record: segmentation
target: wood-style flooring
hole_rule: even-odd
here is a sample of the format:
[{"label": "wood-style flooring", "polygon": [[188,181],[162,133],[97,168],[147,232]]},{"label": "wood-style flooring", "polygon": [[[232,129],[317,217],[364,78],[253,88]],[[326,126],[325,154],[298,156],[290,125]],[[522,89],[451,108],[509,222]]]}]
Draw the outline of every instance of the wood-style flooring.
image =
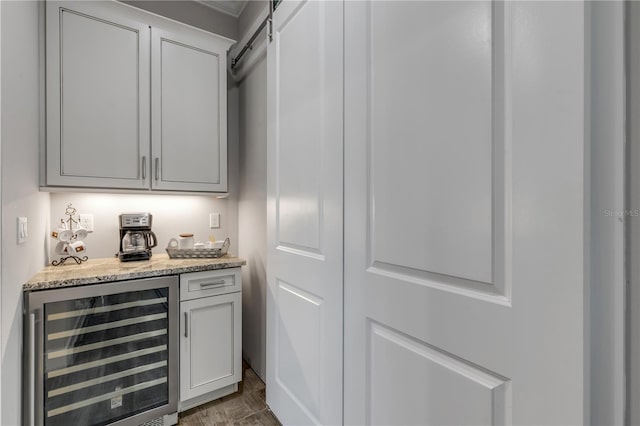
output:
[{"label": "wood-style flooring", "polygon": [[243,362],[243,380],[239,385],[239,390],[235,393],[222,398],[181,413],[179,419],[179,426],[239,425],[253,425],[280,426],[279,422],[266,405],[265,398],[265,385],[251,368]]}]

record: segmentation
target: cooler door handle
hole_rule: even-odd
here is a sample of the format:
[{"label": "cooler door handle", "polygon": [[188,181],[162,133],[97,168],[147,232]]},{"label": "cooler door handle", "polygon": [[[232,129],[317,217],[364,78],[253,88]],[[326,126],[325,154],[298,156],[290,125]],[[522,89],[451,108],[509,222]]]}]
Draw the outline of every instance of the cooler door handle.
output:
[{"label": "cooler door handle", "polygon": [[34,312],[29,315],[29,331],[30,335],[29,340],[29,399],[30,420],[29,423],[31,426],[35,426],[35,401],[36,397],[35,392],[35,383],[36,379],[35,375],[36,365],[36,356],[35,331],[36,317]]}]

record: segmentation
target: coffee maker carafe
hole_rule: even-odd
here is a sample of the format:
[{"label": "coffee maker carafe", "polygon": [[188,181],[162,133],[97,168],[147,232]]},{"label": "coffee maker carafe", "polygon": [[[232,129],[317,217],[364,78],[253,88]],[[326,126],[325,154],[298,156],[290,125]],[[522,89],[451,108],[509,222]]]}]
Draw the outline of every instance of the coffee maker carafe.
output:
[{"label": "coffee maker carafe", "polygon": [[120,249],[117,257],[122,261],[126,261],[147,260],[151,258],[151,249],[157,245],[157,240],[155,234],[151,231],[152,217],[151,213],[127,213],[119,215],[120,229]]}]

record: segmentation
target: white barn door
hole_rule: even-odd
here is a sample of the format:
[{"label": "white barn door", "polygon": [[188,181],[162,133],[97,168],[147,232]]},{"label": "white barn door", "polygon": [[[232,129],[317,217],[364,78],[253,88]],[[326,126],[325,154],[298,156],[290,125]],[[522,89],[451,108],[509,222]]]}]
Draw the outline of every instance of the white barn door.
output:
[{"label": "white barn door", "polygon": [[588,389],[583,377],[588,365],[588,337],[585,332],[587,278],[585,195],[588,191],[585,125],[585,5],[581,2],[347,1],[345,7],[345,424],[428,425],[582,424],[588,421]]},{"label": "white barn door", "polygon": [[343,121],[342,32],[343,6],[340,2],[299,1],[283,1],[274,13],[273,40],[268,46],[268,148],[267,191],[267,403],[284,425],[318,424],[336,425],[342,423],[343,251]]}]

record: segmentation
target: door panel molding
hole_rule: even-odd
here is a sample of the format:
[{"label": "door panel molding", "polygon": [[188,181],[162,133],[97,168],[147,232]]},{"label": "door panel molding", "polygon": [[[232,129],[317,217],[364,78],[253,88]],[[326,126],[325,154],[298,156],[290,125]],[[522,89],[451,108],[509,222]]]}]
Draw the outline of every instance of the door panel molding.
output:
[{"label": "door panel molding", "polygon": [[[443,270],[429,260],[438,251],[443,250],[444,244],[424,242],[425,254],[419,259],[413,250],[403,253],[403,247],[395,245],[391,238],[384,238],[379,244],[376,240],[378,234],[393,235],[383,229],[397,228],[399,224],[387,220],[392,215],[384,210],[393,208],[398,203],[386,203],[379,200],[388,200],[390,191],[383,181],[392,180],[396,171],[387,169],[386,159],[379,159],[376,155],[376,146],[398,144],[376,139],[376,128],[387,113],[376,114],[375,89],[376,81],[372,73],[375,55],[373,13],[376,2],[366,4],[367,43],[366,47],[367,65],[367,127],[367,183],[368,205],[367,217],[368,231],[367,261],[371,272],[390,276],[410,282],[489,301],[503,305],[509,305],[511,297],[511,244],[512,236],[511,215],[512,203],[511,196],[512,178],[511,173],[512,129],[511,104],[511,7],[508,2],[484,2],[490,10],[491,24],[489,33],[493,46],[485,52],[490,66],[489,78],[491,114],[483,124],[491,133],[486,155],[490,172],[487,191],[485,195],[490,212],[484,225],[491,231],[486,235],[489,251],[484,268],[489,274],[473,274],[459,269]],[[457,252],[461,248],[454,244],[447,253]],[[407,195],[407,200],[415,200],[423,195]],[[449,156],[443,159],[455,163],[456,159]],[[440,145],[435,145],[429,152],[439,149]],[[464,215],[473,216],[473,212],[469,211]],[[404,165],[394,167],[413,167]],[[386,110],[385,104],[380,110]]]},{"label": "door panel molding", "polygon": [[[140,156],[149,151],[149,28],[134,17],[123,14],[129,7],[115,3],[50,1],[45,6],[46,34],[46,144],[41,151],[45,169],[43,182],[50,186],[106,187],[132,189],[146,189],[141,168]],[[93,95],[87,98],[89,92]]]},{"label": "door panel molding", "polygon": [[[70,102],[63,96],[71,89],[66,89],[65,81],[66,75],[65,70],[73,69],[78,66],[72,59],[68,65],[64,59],[70,56],[75,60],[75,49],[65,48],[65,27],[74,26],[69,22],[73,19],[82,18],[106,26],[101,28],[101,34],[106,35],[110,31],[112,37],[117,33],[112,30],[120,30],[131,33],[129,37],[134,39],[135,51],[141,51],[140,42],[145,39],[139,28],[132,27],[85,14],[70,9],[60,8],[60,79],[60,101],[59,105],[60,115],[60,172],[61,176],[119,179],[139,181],[141,175],[140,164],[137,160],[140,156],[140,141],[139,123],[130,126],[128,136],[135,140],[137,150],[130,158],[119,156],[119,161],[127,163],[128,167],[115,170],[104,169],[96,172],[94,163],[87,166],[86,162],[79,162],[77,152],[83,145],[78,146],[77,139],[78,127],[85,131],[83,123],[77,123],[77,110],[72,114],[66,114]],[[137,115],[141,108],[140,89],[140,65],[136,63],[136,69],[131,73],[137,76],[133,92],[136,96],[136,102],[126,105],[131,110],[126,113]],[[73,127],[75,131],[71,137],[67,137],[66,133],[69,127]],[[89,22],[78,21],[79,25],[87,26]],[[71,108],[75,110],[76,106],[71,101]],[[124,38],[122,32],[118,31],[118,36]],[[87,108],[84,102],[79,108]],[[69,139],[77,143],[70,145]],[[122,142],[117,139],[109,142]],[[71,115],[71,119],[67,119],[67,115]],[[114,149],[113,145],[109,144],[110,148]],[[121,104],[119,109],[123,109]],[[98,48],[94,45],[94,49]]]},{"label": "door panel molding", "polygon": [[[191,376],[190,382],[192,387],[196,388],[234,375],[234,348],[235,350],[233,331],[238,325],[233,323],[237,307],[234,300],[214,305],[197,306],[190,310],[190,320],[189,325],[192,331],[188,334],[194,335],[194,326],[200,324],[200,327],[210,329],[211,324],[207,324],[207,319],[216,318],[220,324],[222,319],[227,320],[230,325],[229,330],[223,330],[229,333],[229,338],[225,340],[232,342],[228,349],[228,359],[225,359],[226,363],[221,362],[216,365],[205,365],[198,369],[192,368],[190,372]],[[196,365],[197,363],[194,357],[203,356],[200,354],[195,354],[193,343],[190,352],[191,361],[190,365]],[[206,377],[202,367],[208,368],[209,377]],[[217,367],[217,371],[212,368]]]},{"label": "door panel molding", "polygon": [[[416,424],[410,420],[412,416],[418,416],[414,420],[430,418],[429,424],[464,424],[477,425],[481,424],[504,425],[511,423],[511,383],[510,379],[375,321],[367,319],[368,339],[367,380],[369,384],[367,388],[367,415],[366,424]],[[385,412],[377,412],[375,408],[384,405],[375,402],[377,398],[387,401],[393,400],[393,394],[401,394],[405,387],[411,388],[416,394],[394,401],[398,413],[385,407]],[[388,355],[393,352],[405,357],[406,362],[399,365],[387,365]],[[474,408],[473,413],[456,409],[461,406]],[[429,382],[421,382],[425,377],[429,377]],[[439,384],[438,379],[447,380]],[[463,400],[466,395],[470,400]]]},{"label": "door panel molding", "polygon": [[[192,170],[189,177],[180,176],[184,162],[176,162],[175,158],[176,154],[175,149],[162,143],[168,133],[172,133],[173,138],[167,137],[171,142],[176,140],[175,130],[167,124],[168,118],[173,118],[173,113],[165,111],[171,107],[174,113],[177,109],[181,109],[179,105],[163,105],[163,98],[169,98],[166,92],[172,91],[165,75],[169,66],[173,65],[173,73],[175,70],[177,61],[163,60],[165,56],[170,54],[169,50],[174,50],[175,55],[191,56],[195,60],[194,54],[203,54],[198,58],[203,69],[208,69],[212,76],[212,82],[204,82],[212,85],[207,88],[212,101],[221,110],[227,107],[221,103],[214,101],[220,98],[218,91],[220,89],[219,78],[215,78],[215,73],[222,70],[220,55],[212,50],[178,41],[174,38],[160,35],[159,40],[160,69],[159,73],[160,107],[162,119],[158,137],[160,141],[160,170],[163,182],[183,184],[186,182],[207,185],[221,185],[221,171],[219,159],[224,157],[221,148],[222,142],[220,113],[214,114],[214,119],[205,123],[209,127],[208,132],[213,141],[213,150],[206,149],[215,153],[209,167]],[[202,125],[206,121],[202,120],[197,122]],[[179,53],[179,49],[185,50]],[[204,143],[203,152],[206,146]]]},{"label": "door panel molding", "polygon": [[297,247],[291,244],[286,244],[281,242],[275,249],[280,251],[301,256],[305,256],[312,259],[320,261],[325,261],[325,256],[312,250],[309,250],[309,248],[303,248]]},{"label": "door panel molding", "polygon": [[[300,254],[316,258],[323,255],[324,207],[324,184],[322,176],[325,165],[325,151],[323,142],[326,138],[325,129],[327,125],[326,104],[309,98],[312,93],[325,93],[326,87],[324,76],[324,49],[325,27],[315,17],[323,14],[324,5],[320,2],[309,2],[305,0],[296,5],[295,9],[284,22],[276,27],[274,36],[275,52],[275,82],[278,95],[276,102],[275,142],[276,158],[276,237],[279,247],[286,248]],[[301,44],[298,37],[286,37],[286,31],[300,32],[303,28],[313,34],[313,38]],[[283,106],[280,97],[300,95],[300,104],[287,103]],[[281,62],[288,63],[298,61],[299,67],[280,67]]]},{"label": "door panel molding", "polygon": [[322,378],[320,374],[321,368],[320,355],[323,351],[322,322],[324,315],[324,301],[322,297],[311,293],[298,286],[277,279],[278,286],[277,301],[280,314],[275,338],[276,344],[275,378],[278,383],[309,417],[316,424],[320,424],[318,411],[320,404],[321,384]]},{"label": "door panel molding", "polygon": [[412,285],[417,285],[424,286],[440,290],[505,306],[511,306],[511,302],[495,285],[491,284],[450,276],[410,268],[402,266],[387,264],[380,262],[374,262],[365,272],[382,277],[406,282]]}]

